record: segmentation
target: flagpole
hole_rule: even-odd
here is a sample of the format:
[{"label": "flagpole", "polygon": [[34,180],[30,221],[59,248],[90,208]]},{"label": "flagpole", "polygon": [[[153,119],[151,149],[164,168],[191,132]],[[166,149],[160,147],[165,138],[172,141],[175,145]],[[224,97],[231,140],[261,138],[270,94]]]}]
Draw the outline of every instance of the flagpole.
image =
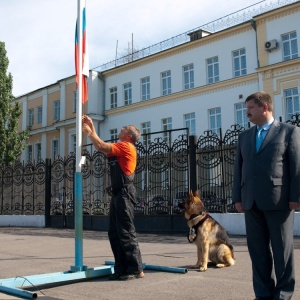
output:
[{"label": "flagpole", "polygon": [[[81,167],[83,162],[81,149],[82,147],[82,99],[87,102],[87,94],[86,92],[83,98],[83,78],[82,74],[86,72],[82,69],[83,59],[82,61],[83,53],[82,38],[83,34],[82,29],[86,27],[85,17],[83,18],[83,6],[82,2],[86,0],[78,0],[78,7],[75,42],[76,80],[77,86],[76,135],[76,165],[74,177],[74,195],[73,199],[74,203],[75,244],[75,265],[70,267],[70,271],[59,272],[47,274],[34,275],[23,277],[21,281],[16,279],[20,276],[3,280],[0,278],[0,292],[3,292],[20,297],[31,299],[35,299],[38,295],[34,292],[22,290],[26,285],[23,278],[26,278],[30,286],[36,286],[45,284],[62,283],[66,282],[67,283],[81,281],[84,279],[96,278],[108,275],[113,274],[114,270],[113,266],[106,266],[94,268],[87,268],[87,266],[83,266],[83,209],[82,205],[83,201],[83,179],[81,171]],[[86,87],[86,80],[84,83],[84,91],[87,92]],[[88,76],[88,69],[86,76]]]},{"label": "flagpole", "polygon": [[76,113],[76,168],[74,180],[74,192],[75,206],[74,204],[75,211],[74,215],[75,233],[75,266],[71,267],[71,271],[81,271],[86,268],[83,264],[83,210],[82,206],[83,200],[83,194],[81,166],[82,160],[81,161],[82,153],[82,40],[83,34],[82,30],[83,20],[83,5],[82,0],[78,0],[77,11],[77,26],[78,48],[78,76],[78,80]]}]

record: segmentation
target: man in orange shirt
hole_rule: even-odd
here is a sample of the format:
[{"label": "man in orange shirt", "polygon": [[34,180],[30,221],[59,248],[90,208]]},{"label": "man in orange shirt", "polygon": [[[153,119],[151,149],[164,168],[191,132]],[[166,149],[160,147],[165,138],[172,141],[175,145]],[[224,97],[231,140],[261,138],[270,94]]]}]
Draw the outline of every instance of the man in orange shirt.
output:
[{"label": "man in orange shirt", "polygon": [[134,224],[134,208],[136,197],[136,191],[133,182],[137,160],[137,155],[134,143],[138,141],[140,137],[140,133],[139,129],[132,125],[124,126],[121,130],[118,136],[120,142],[116,143],[107,143],[100,139],[96,132],[92,120],[85,114],[82,118],[82,130],[90,139],[97,150],[102,152],[107,155],[110,167],[111,185],[112,196],[110,206],[110,217],[108,235],[115,260],[114,273],[108,278],[111,280],[125,280],[143,278],[144,274],[142,268],[142,260],[139,246],[137,241],[136,232]]}]

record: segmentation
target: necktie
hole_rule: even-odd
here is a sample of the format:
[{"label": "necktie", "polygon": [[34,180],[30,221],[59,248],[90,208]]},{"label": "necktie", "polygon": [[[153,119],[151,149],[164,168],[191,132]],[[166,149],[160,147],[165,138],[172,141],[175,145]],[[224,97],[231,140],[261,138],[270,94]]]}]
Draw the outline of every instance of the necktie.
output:
[{"label": "necktie", "polygon": [[265,130],[261,127],[259,127],[258,131],[257,129],[256,144],[256,152],[258,152],[260,148],[263,141],[263,130]]}]

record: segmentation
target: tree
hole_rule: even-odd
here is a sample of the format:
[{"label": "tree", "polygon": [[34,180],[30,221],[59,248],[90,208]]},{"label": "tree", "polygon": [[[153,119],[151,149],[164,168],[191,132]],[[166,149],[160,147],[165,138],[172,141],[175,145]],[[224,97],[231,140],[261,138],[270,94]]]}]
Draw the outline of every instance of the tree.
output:
[{"label": "tree", "polygon": [[19,119],[22,113],[19,102],[13,102],[14,98],[12,94],[13,80],[11,73],[7,73],[9,61],[6,55],[5,43],[0,41],[0,161],[1,165],[15,162],[21,154],[22,150],[26,148],[26,144],[23,142],[28,138],[29,130],[27,129],[21,132],[20,133],[18,129],[19,125]]}]

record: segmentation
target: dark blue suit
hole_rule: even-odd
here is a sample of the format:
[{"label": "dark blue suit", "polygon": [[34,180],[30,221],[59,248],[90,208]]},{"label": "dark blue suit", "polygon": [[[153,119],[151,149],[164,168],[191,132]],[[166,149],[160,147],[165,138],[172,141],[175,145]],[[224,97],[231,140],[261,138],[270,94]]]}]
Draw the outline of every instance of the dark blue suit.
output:
[{"label": "dark blue suit", "polygon": [[259,151],[255,150],[256,125],[240,134],[237,147],[234,171],[233,202],[241,202],[245,215],[246,230],[249,253],[252,261],[254,290],[257,297],[267,297],[286,300],[291,299],[294,289],[295,282],[294,269],[293,240],[294,212],[289,209],[289,202],[300,202],[300,128],[274,120],[267,134]]}]

